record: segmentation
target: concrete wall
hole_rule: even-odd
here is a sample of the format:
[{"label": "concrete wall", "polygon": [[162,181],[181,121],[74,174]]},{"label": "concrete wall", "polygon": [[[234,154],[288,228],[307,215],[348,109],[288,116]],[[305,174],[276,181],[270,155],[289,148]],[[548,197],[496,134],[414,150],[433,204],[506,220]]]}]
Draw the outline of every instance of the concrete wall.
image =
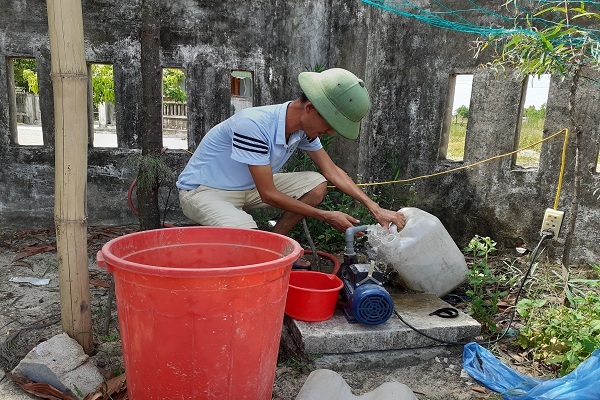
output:
[{"label": "concrete wall", "polygon": [[[353,143],[337,137],[330,154],[353,176],[359,175],[363,181],[390,179],[396,170],[402,179],[450,169],[513,150],[523,83],[514,73],[502,78],[476,66],[486,60],[474,59],[469,47],[475,36],[439,29],[353,1],[326,0],[286,1],[255,0],[251,2],[176,0],[162,4],[161,62],[164,67],[179,67],[185,71],[188,96],[188,144],[192,151],[208,129],[230,115],[230,71],[236,69],[254,71],[254,105],[261,105],[295,98],[299,92],[295,76],[307,67],[319,64],[344,67],[365,78],[374,104],[363,125],[361,139]],[[562,145],[560,138],[544,144],[539,170],[514,169],[509,157],[466,170],[413,182],[416,198],[413,204],[438,216],[461,247],[475,234],[488,235],[509,247],[522,240],[531,246],[537,242],[544,209],[553,205]],[[8,84],[0,86],[0,225],[23,228],[53,225],[54,117],[45,3],[26,0],[0,0],[0,5],[12,12],[0,14],[0,55],[4,61],[8,57],[34,57],[38,64],[41,115],[45,147],[26,147],[15,145]],[[114,64],[118,149],[89,148],[88,212],[89,224],[120,224],[136,222],[126,203],[126,191],[135,173],[126,160],[138,152],[141,133],[138,115],[141,101],[139,1],[110,2],[101,0],[83,0],[86,57],[88,62]],[[450,76],[458,72],[475,74],[464,163],[439,159],[442,126],[447,106]],[[600,187],[599,178],[593,167],[598,156],[600,87],[585,80],[579,89],[578,118],[583,130],[583,187]],[[583,189],[573,255],[578,260],[597,261],[600,255],[597,244],[600,230],[600,201]],[[552,79],[545,130],[546,136],[570,126],[567,116],[568,80]],[[559,206],[570,219],[575,146],[571,138],[566,173]],[[173,165],[184,165],[188,155],[183,151],[170,151]],[[0,62],[0,82],[9,82],[8,62]],[[552,256],[560,256],[563,237],[550,246]],[[407,187],[397,189],[397,196],[407,196]]]}]

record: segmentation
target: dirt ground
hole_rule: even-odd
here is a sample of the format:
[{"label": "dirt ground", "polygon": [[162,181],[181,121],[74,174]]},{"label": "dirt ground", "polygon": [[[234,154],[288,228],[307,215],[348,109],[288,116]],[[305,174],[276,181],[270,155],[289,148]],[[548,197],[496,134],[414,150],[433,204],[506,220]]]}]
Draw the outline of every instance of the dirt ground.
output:
[{"label": "dirt ground", "polygon": [[[37,344],[61,332],[58,269],[54,228],[27,231],[5,232],[0,233],[0,368],[5,372],[9,371]],[[448,349],[446,355],[411,366],[397,368],[339,372],[357,395],[364,394],[389,381],[397,381],[408,385],[419,399],[491,399],[501,399],[496,394],[485,389],[466,375],[461,367],[461,348]],[[95,357],[98,366],[114,374],[123,373],[123,366],[115,310],[113,305],[109,332],[105,331],[105,315],[110,277],[108,273],[96,265],[96,252],[110,239],[135,231],[133,227],[89,227],[88,248],[94,336],[98,353]],[[295,398],[314,366],[309,363],[287,360],[278,364],[272,399],[291,400]],[[49,279],[49,284],[38,286],[24,282],[12,282],[11,278],[18,277]]]}]

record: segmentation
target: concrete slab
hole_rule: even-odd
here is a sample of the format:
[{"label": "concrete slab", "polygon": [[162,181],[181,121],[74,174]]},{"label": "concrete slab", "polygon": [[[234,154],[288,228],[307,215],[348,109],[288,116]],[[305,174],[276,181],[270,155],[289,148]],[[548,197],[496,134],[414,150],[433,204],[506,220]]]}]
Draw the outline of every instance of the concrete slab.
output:
[{"label": "concrete slab", "polygon": [[434,347],[396,350],[374,351],[355,353],[333,354],[321,354],[312,361],[316,368],[327,369],[332,369],[339,372],[348,371],[383,369],[389,370],[402,367],[418,365],[435,360],[445,359],[454,355],[458,354],[462,355],[462,350],[457,347],[441,346]]},{"label": "concrete slab", "polygon": [[[442,345],[414,331],[393,315],[386,323],[374,326],[370,326],[348,322],[342,310],[336,309],[334,316],[329,320],[321,322],[306,322],[293,320],[289,327],[293,335],[301,338],[305,353],[318,355],[327,354],[342,354],[422,348]],[[458,342],[468,341],[480,334],[481,325],[471,317],[460,311],[456,318],[443,318],[429,314],[433,311],[450,305],[432,294],[410,294],[402,293],[392,295],[396,309],[403,319],[415,328],[432,337],[447,341]]]}]

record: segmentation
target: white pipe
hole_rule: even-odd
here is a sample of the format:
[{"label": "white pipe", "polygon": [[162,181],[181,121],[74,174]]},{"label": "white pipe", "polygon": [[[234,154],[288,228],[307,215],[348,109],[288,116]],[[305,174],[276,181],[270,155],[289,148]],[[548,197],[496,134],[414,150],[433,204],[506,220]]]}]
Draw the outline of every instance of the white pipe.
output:
[{"label": "white pipe", "polygon": [[356,254],[354,250],[354,235],[358,232],[366,231],[370,225],[362,225],[348,228],[345,232],[345,237],[346,245],[344,255],[349,256],[353,256]]}]

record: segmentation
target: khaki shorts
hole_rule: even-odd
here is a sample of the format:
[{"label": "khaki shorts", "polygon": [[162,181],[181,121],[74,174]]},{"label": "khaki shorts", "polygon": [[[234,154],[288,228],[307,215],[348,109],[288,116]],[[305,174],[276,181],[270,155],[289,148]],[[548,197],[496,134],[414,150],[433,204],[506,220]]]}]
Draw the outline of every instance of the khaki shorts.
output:
[{"label": "khaki shorts", "polygon": [[[218,226],[244,228],[257,228],[255,221],[247,211],[269,206],[262,202],[259,194],[256,188],[243,191],[237,191],[217,189],[205,186],[201,186],[193,190],[179,190],[179,197],[180,205],[185,216],[201,225],[208,226]],[[289,196],[297,199],[327,180],[322,175],[316,172],[306,171],[308,172],[280,173],[274,174],[273,178],[276,188]]]}]

